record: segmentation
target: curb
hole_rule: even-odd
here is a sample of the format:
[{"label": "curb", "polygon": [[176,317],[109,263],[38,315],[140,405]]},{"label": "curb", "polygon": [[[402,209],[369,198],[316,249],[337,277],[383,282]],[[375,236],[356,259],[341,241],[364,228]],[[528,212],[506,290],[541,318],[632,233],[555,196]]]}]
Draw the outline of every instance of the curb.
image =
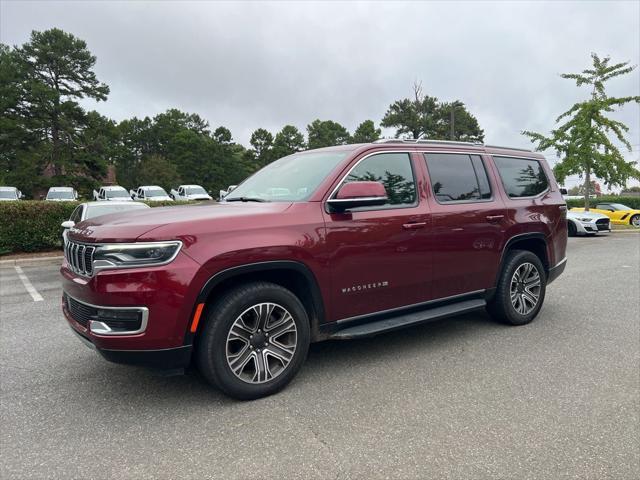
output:
[{"label": "curb", "polygon": [[18,265],[24,266],[37,265],[60,264],[64,256],[60,255],[59,256],[37,257],[27,257],[4,260],[0,260],[0,268],[5,267],[9,268]]}]

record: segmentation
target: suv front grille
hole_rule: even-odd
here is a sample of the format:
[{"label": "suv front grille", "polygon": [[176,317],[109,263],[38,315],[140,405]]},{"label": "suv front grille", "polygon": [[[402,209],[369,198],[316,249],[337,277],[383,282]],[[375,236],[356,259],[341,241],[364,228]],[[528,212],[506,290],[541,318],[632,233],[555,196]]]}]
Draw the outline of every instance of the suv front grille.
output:
[{"label": "suv front grille", "polygon": [[65,239],[64,254],[66,260],[73,272],[81,275],[88,276],[93,275],[93,256],[96,246],[87,245],[74,242],[68,239]]},{"label": "suv front grille", "polygon": [[610,220],[608,219],[597,219],[596,222],[597,229],[600,231],[605,230],[610,230]]}]

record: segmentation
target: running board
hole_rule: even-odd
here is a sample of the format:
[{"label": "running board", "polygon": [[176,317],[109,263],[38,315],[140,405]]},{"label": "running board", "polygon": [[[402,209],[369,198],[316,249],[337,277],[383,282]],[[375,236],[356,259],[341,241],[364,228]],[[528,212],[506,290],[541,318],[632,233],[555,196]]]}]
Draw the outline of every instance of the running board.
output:
[{"label": "running board", "polygon": [[402,314],[392,317],[344,328],[332,334],[329,338],[340,340],[367,337],[390,331],[412,326],[456,315],[462,314],[484,308],[487,305],[485,299],[471,299],[451,304],[441,306],[415,312]]}]

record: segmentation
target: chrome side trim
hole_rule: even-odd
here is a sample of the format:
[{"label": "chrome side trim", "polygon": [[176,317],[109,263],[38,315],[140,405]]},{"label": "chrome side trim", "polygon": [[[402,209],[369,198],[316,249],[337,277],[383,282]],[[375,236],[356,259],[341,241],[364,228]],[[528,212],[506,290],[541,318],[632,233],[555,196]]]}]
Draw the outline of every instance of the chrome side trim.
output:
[{"label": "chrome side trim", "polygon": [[427,301],[379,311],[373,312],[366,314],[349,317],[335,321],[335,324],[340,325],[363,319],[372,317],[374,316],[387,314],[419,307],[423,307],[442,302],[453,300],[464,297],[479,295],[485,293],[486,289],[478,290],[446,297],[443,297]]},{"label": "chrome side trim", "polygon": [[[137,311],[141,312],[141,321],[140,328],[136,330],[119,331],[117,332],[113,331],[106,325],[102,322],[93,320],[89,321],[89,329],[91,333],[97,336],[107,336],[130,335],[143,333],[146,329],[148,323],[149,311],[148,307],[136,306],[117,307],[111,306],[104,306],[96,305],[81,301],[64,292],[66,296],[81,304],[92,308],[106,310],[116,310],[121,311],[125,310],[130,311]],[[93,330],[93,324],[95,323],[98,330]],[[106,327],[110,331],[102,330],[102,326]]]}]

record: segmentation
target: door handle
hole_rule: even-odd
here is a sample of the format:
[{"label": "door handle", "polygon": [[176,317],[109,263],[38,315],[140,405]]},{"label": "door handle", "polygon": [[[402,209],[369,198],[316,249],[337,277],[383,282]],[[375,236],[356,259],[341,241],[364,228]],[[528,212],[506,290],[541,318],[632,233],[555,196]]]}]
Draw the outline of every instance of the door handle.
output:
[{"label": "door handle", "polygon": [[486,216],[487,221],[493,223],[497,223],[503,219],[504,217],[504,215],[490,215]]},{"label": "door handle", "polygon": [[412,230],[424,228],[426,226],[426,222],[411,222],[413,223],[409,223],[403,224],[403,229],[408,230]]}]

